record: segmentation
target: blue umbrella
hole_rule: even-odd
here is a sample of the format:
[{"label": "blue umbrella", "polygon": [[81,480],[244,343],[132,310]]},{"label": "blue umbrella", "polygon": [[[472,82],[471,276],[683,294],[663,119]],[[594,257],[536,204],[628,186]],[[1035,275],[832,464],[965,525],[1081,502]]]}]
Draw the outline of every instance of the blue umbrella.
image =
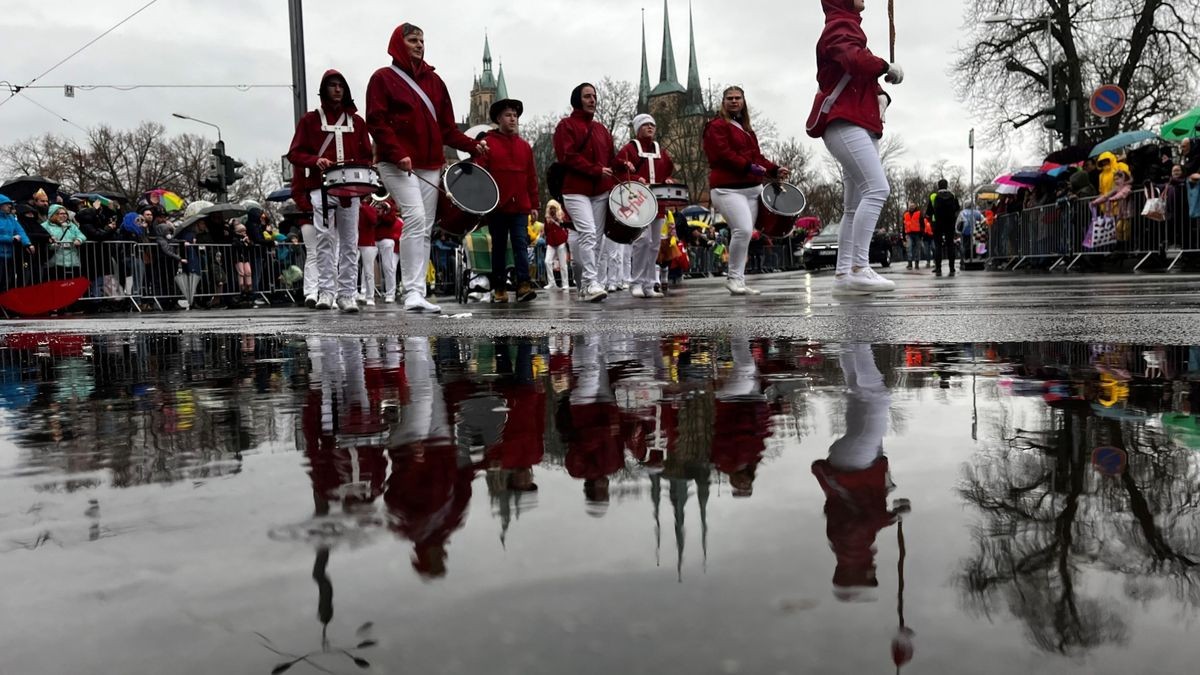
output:
[{"label": "blue umbrella", "polygon": [[276,190],[267,195],[266,201],[271,202],[284,202],[291,198],[291,188],[284,187]]},{"label": "blue umbrella", "polygon": [[1094,158],[1105,152],[1114,152],[1120,149],[1148,140],[1157,138],[1157,134],[1153,132],[1145,130],[1137,130],[1120,133],[1096,145],[1092,150],[1089,156]]}]

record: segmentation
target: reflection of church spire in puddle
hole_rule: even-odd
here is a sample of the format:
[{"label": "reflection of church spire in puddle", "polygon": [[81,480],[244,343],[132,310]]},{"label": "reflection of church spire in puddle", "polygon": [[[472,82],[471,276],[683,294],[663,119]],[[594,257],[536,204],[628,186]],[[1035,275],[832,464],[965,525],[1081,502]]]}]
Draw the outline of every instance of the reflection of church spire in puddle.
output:
[{"label": "reflection of church spire in puddle", "polygon": [[651,483],[651,496],[653,504],[653,512],[655,527],[655,548],[656,566],[661,566],[661,561],[660,557],[661,541],[660,504],[661,494],[661,475],[658,473],[652,473],[650,477]]},{"label": "reflection of church spire in puddle", "polygon": [[[689,478],[669,478],[669,492],[674,512],[675,536],[677,555],[677,580],[682,583],[682,569],[686,540],[685,509],[689,493]],[[688,472],[693,474],[691,480],[695,480],[700,511],[702,543],[702,569],[707,572],[707,504],[710,494],[710,487],[706,468],[701,476],[699,467]],[[658,512],[656,498],[655,505],[656,525]]]}]

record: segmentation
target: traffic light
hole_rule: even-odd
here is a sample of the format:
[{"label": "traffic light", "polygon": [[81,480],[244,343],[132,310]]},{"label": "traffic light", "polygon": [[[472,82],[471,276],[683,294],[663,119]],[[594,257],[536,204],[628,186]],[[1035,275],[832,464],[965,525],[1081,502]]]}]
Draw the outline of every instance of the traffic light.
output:
[{"label": "traffic light", "polygon": [[199,183],[199,187],[218,195],[225,193],[225,162],[224,145],[223,141],[219,141],[211,151],[205,176]]},{"label": "traffic light", "polygon": [[224,184],[228,187],[244,176],[237,170],[245,165],[243,163],[229,156],[225,156],[224,160],[223,172]]},{"label": "traffic light", "polygon": [[1062,102],[1056,102],[1054,106],[1046,108],[1040,112],[1049,118],[1042,124],[1046,128],[1055,131],[1059,136],[1064,147],[1071,145],[1071,106],[1069,102],[1064,101]]}]

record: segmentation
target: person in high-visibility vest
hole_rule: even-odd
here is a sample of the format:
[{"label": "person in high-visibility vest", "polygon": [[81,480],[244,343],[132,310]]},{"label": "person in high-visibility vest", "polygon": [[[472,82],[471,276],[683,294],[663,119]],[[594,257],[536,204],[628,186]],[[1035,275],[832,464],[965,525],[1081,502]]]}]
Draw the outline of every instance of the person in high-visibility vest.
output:
[{"label": "person in high-visibility vest", "polygon": [[903,213],[904,233],[907,245],[906,249],[908,260],[907,269],[919,268],[919,264],[924,247],[924,229],[925,225],[923,212],[916,203],[910,201],[907,210]]}]

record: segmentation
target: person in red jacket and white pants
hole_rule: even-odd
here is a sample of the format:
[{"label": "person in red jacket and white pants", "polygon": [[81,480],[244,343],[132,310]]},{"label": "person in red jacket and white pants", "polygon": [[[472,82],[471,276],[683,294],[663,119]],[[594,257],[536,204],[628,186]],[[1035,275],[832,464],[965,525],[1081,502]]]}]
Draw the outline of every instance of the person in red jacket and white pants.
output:
[{"label": "person in red jacket and white pants", "polygon": [[827,22],[817,45],[817,77],[819,88],[807,125],[807,133],[814,138],[822,138],[828,150],[843,168],[844,184],[844,212],[841,226],[833,292],[837,294],[864,294],[893,291],[895,284],[874,272],[869,263],[870,242],[890,189],[878,150],[878,139],[882,136],[885,111],[890,99],[876,81],[883,75],[888,83],[900,84],[904,74],[899,67],[876,56],[867,48],[867,39],[861,25],[865,0],[821,0]]},{"label": "person in red jacket and white pants", "polygon": [[[650,114],[639,114],[633,120],[634,137],[618,154],[618,161],[632,163],[634,167],[633,179],[648,184],[674,183],[674,163],[668,151],[655,140],[656,122]],[[657,282],[657,260],[666,213],[666,207],[660,205],[658,216],[646,233],[632,243],[632,281],[631,294],[638,298],[662,298],[663,294],[653,288]]]},{"label": "person in red jacket and white pants", "polygon": [[571,95],[572,113],[557,124],[553,140],[557,161],[567,168],[563,184],[563,201],[574,227],[570,240],[571,253],[576,267],[580,296],[584,301],[601,302],[608,296],[600,282],[597,266],[597,258],[608,212],[608,198],[616,172],[630,169],[617,164],[612,136],[604,125],[594,120],[598,100],[596,88],[587,82],[576,86]]},{"label": "person in red jacket and white pants", "polygon": [[426,300],[426,275],[430,257],[432,232],[436,217],[445,145],[475,155],[487,153],[487,143],[473,141],[458,129],[450,97],[444,82],[424,60],[425,40],[422,28],[404,22],[394,30],[387,49],[393,63],[376,71],[369,80],[367,91],[367,123],[377,144],[378,171],[385,186],[400,210],[404,226],[400,242],[400,266],[406,311],[440,313],[440,307]]},{"label": "person in red jacket and white pants", "polygon": [[306,195],[313,206],[313,232],[315,241],[305,240],[310,255],[315,254],[316,287],[312,287],[307,276],[309,266],[306,262],[306,306],[329,310],[335,303],[344,312],[358,312],[355,294],[358,266],[357,233],[360,202],[358,198],[349,198],[323,200],[323,172],[332,166],[344,163],[369,164],[372,157],[371,141],[365,121],[358,114],[345,79],[337,70],[328,70],[321,79],[320,90],[321,107],[304,115],[298,123],[287,157],[293,166],[293,193]]},{"label": "person in red jacket and white pants", "polygon": [[520,116],[523,112],[523,102],[512,99],[505,99],[492,103],[488,117],[499,127],[484,136],[490,151],[477,162],[491,173],[499,188],[499,204],[486,218],[492,241],[492,271],[490,279],[494,303],[508,303],[506,259],[508,245],[511,240],[515,270],[516,296],[517,302],[525,302],[536,298],[529,272],[528,235],[529,218],[537,219],[539,207],[538,183],[532,148],[518,133]]},{"label": "person in red jacket and white pants", "polygon": [[751,237],[757,219],[764,178],[787,180],[789,169],[777,165],[764,157],[751,123],[751,115],[742,89],[736,86],[725,89],[719,115],[708,122],[703,133],[703,145],[710,168],[710,196],[714,208],[724,216],[730,227],[731,232],[726,288],[733,295],[757,295],[762,292],[745,286],[744,274]]}]

